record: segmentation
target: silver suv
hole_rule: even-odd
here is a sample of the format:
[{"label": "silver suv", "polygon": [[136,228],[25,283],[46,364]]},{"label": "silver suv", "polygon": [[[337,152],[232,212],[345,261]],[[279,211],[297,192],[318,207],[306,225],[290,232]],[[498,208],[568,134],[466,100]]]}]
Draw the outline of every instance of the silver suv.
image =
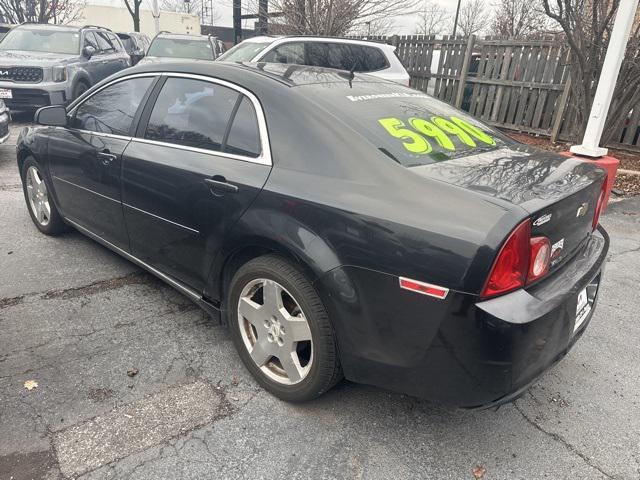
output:
[{"label": "silver suv", "polygon": [[35,24],[22,24],[14,28],[5,36],[0,44],[0,97],[10,109],[21,110],[32,110],[48,105],[69,103],[93,85],[108,76],[130,65],[130,58],[117,36],[108,29],[94,26],[79,27]]}]

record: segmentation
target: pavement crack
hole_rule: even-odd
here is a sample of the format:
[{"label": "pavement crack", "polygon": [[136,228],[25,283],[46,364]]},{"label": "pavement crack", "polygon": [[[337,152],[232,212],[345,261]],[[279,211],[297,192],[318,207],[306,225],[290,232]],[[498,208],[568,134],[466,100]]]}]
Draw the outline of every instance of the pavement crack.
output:
[{"label": "pavement crack", "polygon": [[581,458],[587,465],[596,470],[609,479],[615,480],[615,476],[608,473],[595,463],[586,455],[580,451],[559,434],[546,430],[526,414],[517,403],[517,401],[513,403],[514,408],[517,410],[527,423],[548,437],[564,446],[567,450]]},{"label": "pavement crack", "polygon": [[17,305],[23,302],[25,297],[25,295],[21,295],[19,296],[4,298],[0,299],[0,310],[9,307]]},{"label": "pavement crack", "polygon": [[107,291],[120,288],[127,285],[143,284],[149,282],[149,275],[143,272],[136,272],[123,276],[95,282],[82,286],[56,290],[50,290],[41,295],[43,299],[54,299],[58,298],[67,299],[75,298],[88,295],[91,295]]}]

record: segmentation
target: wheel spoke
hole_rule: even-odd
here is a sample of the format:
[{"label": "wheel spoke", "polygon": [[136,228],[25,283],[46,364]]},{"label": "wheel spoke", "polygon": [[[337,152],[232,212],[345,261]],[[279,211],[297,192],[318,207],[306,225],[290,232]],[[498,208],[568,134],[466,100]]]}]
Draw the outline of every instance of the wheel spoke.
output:
[{"label": "wheel spoke", "polygon": [[283,306],[282,297],[282,287],[275,282],[271,280],[265,280],[263,287],[263,295],[264,305],[268,311],[272,314],[276,314]]},{"label": "wheel spoke", "polygon": [[291,382],[294,383],[300,381],[303,375],[303,369],[300,364],[296,352],[289,352],[288,354],[281,357],[279,357],[280,362],[288,377]]},{"label": "wheel spoke", "polygon": [[264,321],[268,314],[263,309],[264,307],[259,305],[248,298],[244,297],[240,299],[239,307],[239,311],[242,316],[257,329],[261,331],[265,330]]},{"label": "wheel spoke", "polygon": [[310,341],[312,337],[311,336],[311,332],[309,326],[307,322],[304,318],[295,317],[291,317],[289,321],[287,322],[286,327],[287,336],[290,336],[291,340],[295,342],[304,341]]},{"label": "wheel spoke", "polygon": [[38,222],[42,223],[44,220],[44,210],[41,202],[37,202],[39,203],[36,203],[36,215]]},{"label": "wheel spoke", "polygon": [[250,354],[255,363],[260,367],[266,364],[271,357],[272,356],[268,352],[260,342],[256,342]]},{"label": "wheel spoke", "polygon": [[49,202],[45,200],[42,203],[44,213],[47,220],[49,219],[51,214],[51,210]]},{"label": "wheel spoke", "polygon": [[30,199],[33,201],[35,197],[36,193],[34,187],[31,182],[28,181],[26,186],[27,190],[27,193]]}]

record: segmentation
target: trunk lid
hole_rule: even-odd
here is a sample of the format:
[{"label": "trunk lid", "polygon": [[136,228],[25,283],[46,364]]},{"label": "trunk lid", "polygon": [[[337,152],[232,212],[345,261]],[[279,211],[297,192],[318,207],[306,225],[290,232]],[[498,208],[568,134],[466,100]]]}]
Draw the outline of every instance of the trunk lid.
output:
[{"label": "trunk lid", "polygon": [[578,251],[591,235],[593,218],[603,182],[606,176],[604,171],[592,163],[522,146],[511,148],[502,148],[448,161],[413,167],[409,169],[418,175],[445,182],[517,205],[529,212],[532,223],[532,236],[544,236],[550,239],[552,247],[551,270],[555,270]]}]

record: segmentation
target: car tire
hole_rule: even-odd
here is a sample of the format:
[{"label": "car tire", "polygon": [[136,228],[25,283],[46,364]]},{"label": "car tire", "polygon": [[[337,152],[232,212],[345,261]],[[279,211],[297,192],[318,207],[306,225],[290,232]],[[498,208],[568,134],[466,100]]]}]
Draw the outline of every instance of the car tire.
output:
[{"label": "car tire", "polygon": [[233,277],[228,288],[226,316],[234,343],[244,364],[261,386],[276,396],[289,402],[302,402],[316,398],[334,386],[342,377],[342,373],[334,331],[320,297],[305,275],[284,258],[276,255],[266,255],[254,259],[239,268]]},{"label": "car tire", "polygon": [[41,168],[37,163],[33,157],[28,157],[23,164],[21,173],[23,190],[28,211],[35,226],[43,233],[47,235],[56,235],[70,229],[63,220],[56,207],[49,193],[51,190],[46,178],[42,173]]},{"label": "car tire", "polygon": [[78,98],[91,87],[84,81],[83,80],[79,80],[74,87],[73,90],[72,94],[73,96],[72,100],[76,100]]}]

